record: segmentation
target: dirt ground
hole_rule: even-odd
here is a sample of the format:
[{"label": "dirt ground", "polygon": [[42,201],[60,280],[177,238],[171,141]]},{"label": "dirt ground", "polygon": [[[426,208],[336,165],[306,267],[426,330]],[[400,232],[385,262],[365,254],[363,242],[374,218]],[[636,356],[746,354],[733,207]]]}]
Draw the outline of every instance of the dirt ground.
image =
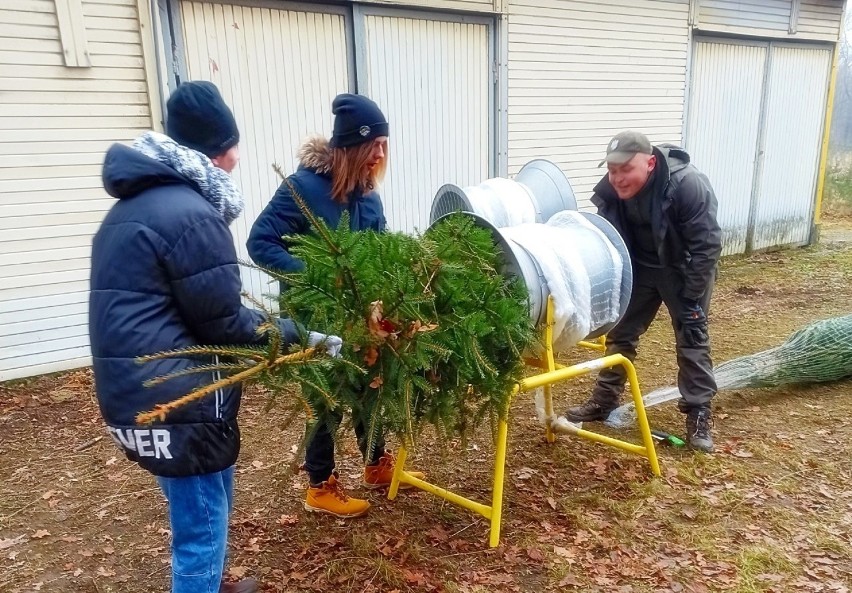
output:
[{"label": "dirt ground", "polygon": [[[720,392],[715,403],[717,454],[707,456],[660,446],[663,478],[652,478],[645,460],[590,441],[561,436],[553,446],[545,443],[529,394],[516,397],[512,411],[501,546],[488,549],[486,520],[423,492],[407,492],[393,502],[357,487],[361,467],[353,438],[343,440],[341,474],[356,494],[369,497],[375,506],[367,517],[349,522],[307,514],[302,508],[305,479],[291,470],[299,428],[281,429],[281,416],[263,411],[264,394],[252,389],[245,398],[242,416],[244,444],[238,467],[236,506],[232,521],[230,579],[252,574],[263,582],[263,591],[456,592],[517,591],[614,591],[620,593],[662,591],[850,591],[852,577],[852,382]],[[0,592],[167,592],[169,584],[169,534],[164,501],[151,476],[125,460],[109,439],[99,417],[87,369],[0,385]],[[808,322],[852,313],[852,219],[825,224],[822,244],[814,247],[724,259],[710,317],[716,362],[772,348]],[[487,429],[474,442],[437,445],[429,433],[420,440],[412,464],[428,472],[432,482],[486,503],[490,496],[493,449]],[[637,367],[644,392],[674,383],[676,368],[669,321],[662,313],[643,340]],[[648,409],[652,427],[683,434],[683,419],[671,403]],[[593,379],[586,377],[558,386],[558,409],[586,398]],[[592,356],[575,351],[572,361]],[[620,435],[636,439],[635,430]]]}]

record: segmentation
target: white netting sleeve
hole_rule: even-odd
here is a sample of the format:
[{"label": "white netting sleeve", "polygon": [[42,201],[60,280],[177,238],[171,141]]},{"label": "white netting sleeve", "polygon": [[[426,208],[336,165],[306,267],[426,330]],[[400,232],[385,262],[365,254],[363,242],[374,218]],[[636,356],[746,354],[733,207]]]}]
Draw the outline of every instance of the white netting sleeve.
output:
[{"label": "white netting sleeve", "polygon": [[522,247],[538,265],[549,293],[554,298],[554,348],[558,351],[570,348],[594,331],[618,320],[620,308],[621,278],[624,263],[621,256],[605,235],[577,211],[563,211],[555,215],[545,224],[528,224],[500,229],[504,237]]},{"label": "white netting sleeve", "polygon": [[504,236],[524,248],[538,265],[554,302],[554,349],[561,350],[571,347],[590,333],[591,287],[589,277],[579,253],[571,245],[573,241],[570,235],[558,227],[539,224],[526,224],[500,230]]},{"label": "white netting sleeve", "polygon": [[[852,315],[819,321],[795,332],[782,344],[772,349],[737,358],[721,364],[714,371],[718,390],[752,387],[770,387],[786,384],[832,381],[852,377]],[[635,408],[632,402],[621,406],[612,412],[605,423],[618,429],[632,425],[636,417]],[[643,397],[643,403],[646,408],[681,397],[678,387],[664,387]]]},{"label": "white netting sleeve", "polygon": [[548,225],[557,227],[569,232],[574,240],[570,248],[575,249],[579,252],[590,280],[591,290],[590,326],[593,331],[618,320],[620,311],[621,287],[623,268],[623,259],[611,241],[581,213],[574,211],[563,211],[556,214],[548,221]]}]

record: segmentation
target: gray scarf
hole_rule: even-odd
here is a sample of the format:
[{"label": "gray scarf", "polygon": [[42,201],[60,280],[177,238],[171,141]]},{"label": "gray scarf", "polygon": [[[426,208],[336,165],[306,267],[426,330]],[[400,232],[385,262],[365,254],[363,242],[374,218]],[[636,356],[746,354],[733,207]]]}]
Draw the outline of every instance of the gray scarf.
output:
[{"label": "gray scarf", "polygon": [[204,198],[220,213],[228,226],[238,218],[244,207],[244,202],[241,194],[229,173],[215,166],[206,155],[177,143],[169,137],[157,132],[149,131],[137,138],[131,147],[148,157],[172,168],[195,184]]}]

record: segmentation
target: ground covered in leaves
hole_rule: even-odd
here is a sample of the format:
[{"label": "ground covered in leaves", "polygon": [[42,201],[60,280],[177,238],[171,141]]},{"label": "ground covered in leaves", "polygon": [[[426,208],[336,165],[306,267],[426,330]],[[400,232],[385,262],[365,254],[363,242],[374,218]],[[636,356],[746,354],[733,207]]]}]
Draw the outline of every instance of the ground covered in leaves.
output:
[{"label": "ground covered in leaves", "polygon": [[[375,506],[367,517],[347,522],[303,511],[304,476],[292,473],[298,427],[281,428],[282,417],[264,410],[265,394],[250,390],[242,411],[244,445],[238,468],[236,506],[232,521],[230,577],[257,576],[266,591],[448,592],[523,591],[614,591],[620,593],[662,591],[850,591],[852,578],[852,382],[720,393],[716,401],[717,455],[705,456],[660,446],[663,478],[652,478],[644,460],[598,444],[565,436],[546,444],[529,395],[518,396],[512,407],[501,546],[488,549],[486,520],[423,492],[402,493],[394,502],[359,488],[360,465],[353,437],[341,442],[342,478],[357,494],[369,497]],[[0,591],[127,592],[168,591],[169,534],[164,501],[152,477],[125,460],[106,436],[93,395],[89,370],[0,385]],[[833,240],[816,247],[725,259],[710,316],[716,362],[771,348],[807,322],[852,313],[852,223],[826,227]],[[486,503],[490,496],[493,450],[486,428],[475,442],[438,444],[426,433],[412,459],[435,483]],[[674,383],[676,368],[669,321],[662,313],[643,340],[637,367],[644,391]],[[682,435],[683,421],[672,403],[648,410],[652,427]],[[558,409],[586,398],[592,382],[588,376],[557,387]],[[574,351],[565,358],[575,361],[591,355]]]}]

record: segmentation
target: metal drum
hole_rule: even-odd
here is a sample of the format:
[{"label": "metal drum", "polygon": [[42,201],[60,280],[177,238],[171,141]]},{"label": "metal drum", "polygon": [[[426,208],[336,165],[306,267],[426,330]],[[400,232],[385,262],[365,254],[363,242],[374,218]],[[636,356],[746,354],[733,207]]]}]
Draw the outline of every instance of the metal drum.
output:
[{"label": "metal drum", "polygon": [[462,188],[452,184],[446,184],[439,189],[433,201],[430,216],[430,224],[449,213],[461,211],[476,214],[499,228],[534,222],[544,223],[554,214],[563,210],[577,210],[576,201],[569,181],[559,167],[547,160],[537,159],[527,163],[513,179],[497,178],[489,179],[478,185]]}]

